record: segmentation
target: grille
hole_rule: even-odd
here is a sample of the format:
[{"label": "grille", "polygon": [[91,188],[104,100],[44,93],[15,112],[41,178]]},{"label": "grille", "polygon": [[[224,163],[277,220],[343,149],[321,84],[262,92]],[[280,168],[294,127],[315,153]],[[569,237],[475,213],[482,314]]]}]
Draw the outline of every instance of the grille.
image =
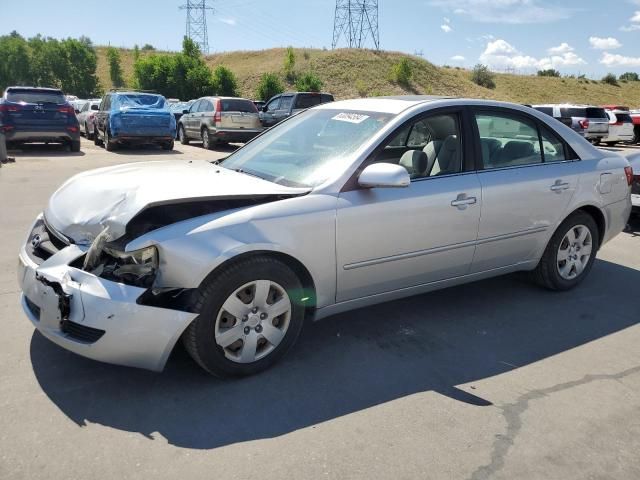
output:
[{"label": "grille", "polygon": [[41,309],[29,299],[29,298],[25,296],[25,302],[27,307],[33,316],[38,320],[40,320],[40,315]]},{"label": "grille", "polygon": [[[63,240],[59,234],[58,234],[44,222],[40,220],[34,227],[30,235],[26,248],[29,257],[39,265],[64,248],[68,246],[67,241]],[[40,237],[36,247],[34,247],[32,242],[37,236]]]},{"label": "grille", "polygon": [[71,338],[86,343],[93,343],[100,339],[105,334],[105,330],[98,329],[67,320],[66,320],[61,323],[61,330]]}]

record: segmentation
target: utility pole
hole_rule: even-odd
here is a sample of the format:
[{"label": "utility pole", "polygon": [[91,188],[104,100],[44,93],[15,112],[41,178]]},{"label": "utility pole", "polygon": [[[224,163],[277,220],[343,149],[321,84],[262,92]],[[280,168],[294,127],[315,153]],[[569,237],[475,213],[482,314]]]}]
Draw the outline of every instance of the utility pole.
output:
[{"label": "utility pole", "polygon": [[207,25],[206,15],[208,10],[213,10],[213,7],[208,5],[208,0],[187,0],[186,4],[179,7],[182,10],[187,10],[186,25],[186,36],[194,41],[199,47],[202,54],[209,54],[209,47]]},{"label": "utility pole", "polygon": [[344,37],[349,48],[363,48],[369,38],[376,50],[380,50],[379,36],[378,15],[379,11],[378,4],[378,0],[336,0],[333,34],[332,49],[336,48],[341,37]]}]

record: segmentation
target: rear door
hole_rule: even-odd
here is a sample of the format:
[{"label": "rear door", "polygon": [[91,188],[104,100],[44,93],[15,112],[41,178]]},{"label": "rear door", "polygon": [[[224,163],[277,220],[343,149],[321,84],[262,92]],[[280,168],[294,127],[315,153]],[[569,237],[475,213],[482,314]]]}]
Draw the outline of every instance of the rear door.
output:
[{"label": "rear door", "polygon": [[214,119],[215,117],[215,111],[214,102],[210,99],[203,99],[199,107],[197,115],[197,135],[200,135],[201,130],[204,126],[209,127],[220,128],[215,123]]},{"label": "rear door", "polygon": [[62,92],[53,90],[27,89],[14,89],[8,91],[6,97],[7,104],[6,115],[8,119],[7,123],[15,125],[16,129],[43,130],[51,130],[64,129],[68,122],[68,116],[76,114],[72,106],[67,103]]},{"label": "rear door", "polygon": [[282,95],[280,99],[280,103],[275,113],[274,117],[275,123],[279,122],[290,116],[293,104],[294,96],[292,95]]},{"label": "rear door", "polygon": [[525,113],[501,108],[474,109],[480,164],[478,175],[482,190],[482,211],[477,245],[471,272],[476,273],[523,263],[533,260],[542,252],[548,239],[564,216],[578,183],[579,171],[575,164],[576,156],[564,142],[552,130]]},{"label": "rear door", "polygon": [[260,127],[260,121],[258,115],[257,109],[252,101],[248,100],[231,98],[231,99],[220,99],[221,115],[221,124],[219,128],[226,129],[256,129]]}]

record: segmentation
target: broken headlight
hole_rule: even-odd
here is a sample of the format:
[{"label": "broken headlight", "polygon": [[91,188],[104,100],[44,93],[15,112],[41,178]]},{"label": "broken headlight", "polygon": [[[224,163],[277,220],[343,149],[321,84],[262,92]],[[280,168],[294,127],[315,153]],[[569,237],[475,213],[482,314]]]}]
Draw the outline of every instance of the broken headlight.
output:
[{"label": "broken headlight", "polygon": [[101,263],[96,270],[101,270],[94,273],[101,277],[139,287],[151,287],[155,279],[158,267],[158,252],[156,247],[152,246],[130,252],[126,252],[105,246],[102,251]]}]

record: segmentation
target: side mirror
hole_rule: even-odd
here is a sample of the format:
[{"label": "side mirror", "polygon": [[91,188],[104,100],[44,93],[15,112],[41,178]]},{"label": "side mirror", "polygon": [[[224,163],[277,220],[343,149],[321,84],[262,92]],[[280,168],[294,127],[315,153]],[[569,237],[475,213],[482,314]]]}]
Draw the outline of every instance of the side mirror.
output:
[{"label": "side mirror", "polygon": [[100,110],[99,109],[99,105],[95,104],[94,104],[90,106],[90,109],[96,111]]},{"label": "side mirror", "polygon": [[185,109],[183,110],[182,111],[183,114],[188,114],[189,112],[189,110],[187,109]]},{"label": "side mirror", "polygon": [[80,113],[80,110],[78,109],[74,109],[75,113],[78,114]]},{"label": "side mirror", "polygon": [[266,104],[265,106],[263,106],[261,110],[263,111],[261,112],[267,112],[268,110],[268,108]]},{"label": "side mirror", "polygon": [[386,163],[376,163],[368,166],[364,169],[358,178],[358,182],[361,187],[368,188],[401,188],[408,187],[410,183],[410,178],[409,174],[405,168],[399,165]]}]

